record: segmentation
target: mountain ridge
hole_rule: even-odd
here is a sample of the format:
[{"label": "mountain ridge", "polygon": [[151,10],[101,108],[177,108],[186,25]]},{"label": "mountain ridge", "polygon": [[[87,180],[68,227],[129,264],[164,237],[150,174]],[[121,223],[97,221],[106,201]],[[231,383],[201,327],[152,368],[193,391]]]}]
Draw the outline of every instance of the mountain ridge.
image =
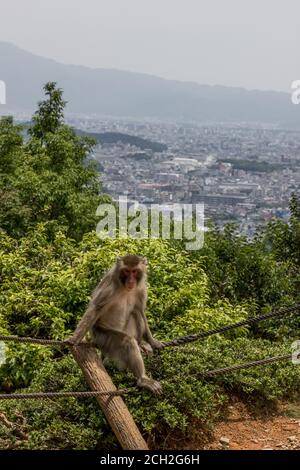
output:
[{"label": "mountain ridge", "polygon": [[48,81],[56,81],[64,91],[65,98],[68,102],[67,111],[71,113],[86,114],[95,114],[100,116],[168,119],[205,122],[255,122],[296,127],[300,127],[300,107],[293,105],[289,94],[278,91],[248,90],[241,87],[228,87],[221,85],[202,85],[195,82],[172,80],[142,73],[115,69],[93,68],[81,65],[66,64],[34,54],[9,43],[0,41],[0,79],[6,81],[7,91],[7,105],[0,108],[27,110],[35,109],[36,103],[42,96],[42,86]]}]

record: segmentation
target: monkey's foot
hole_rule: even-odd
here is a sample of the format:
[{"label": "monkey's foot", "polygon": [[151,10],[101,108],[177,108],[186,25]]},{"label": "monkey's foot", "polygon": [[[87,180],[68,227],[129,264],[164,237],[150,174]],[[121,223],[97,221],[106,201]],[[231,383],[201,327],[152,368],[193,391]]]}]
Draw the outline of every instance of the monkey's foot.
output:
[{"label": "monkey's foot", "polygon": [[154,380],[147,377],[143,377],[139,379],[138,378],[137,384],[138,386],[146,389],[152,392],[154,395],[158,395],[162,394],[162,387],[160,383],[160,382]]}]

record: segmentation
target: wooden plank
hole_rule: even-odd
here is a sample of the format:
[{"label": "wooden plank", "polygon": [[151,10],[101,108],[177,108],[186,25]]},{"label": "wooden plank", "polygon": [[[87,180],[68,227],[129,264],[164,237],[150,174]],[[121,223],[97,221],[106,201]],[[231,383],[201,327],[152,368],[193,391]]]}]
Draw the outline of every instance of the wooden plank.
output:
[{"label": "wooden plank", "polygon": [[[100,395],[96,398],[111,427],[123,449],[130,450],[148,450],[148,447],[130,413],[121,396],[110,396]],[[106,370],[95,348],[81,345],[80,346],[72,347],[70,349],[75,359],[79,365],[91,390],[104,391],[115,391],[116,388]]]}]

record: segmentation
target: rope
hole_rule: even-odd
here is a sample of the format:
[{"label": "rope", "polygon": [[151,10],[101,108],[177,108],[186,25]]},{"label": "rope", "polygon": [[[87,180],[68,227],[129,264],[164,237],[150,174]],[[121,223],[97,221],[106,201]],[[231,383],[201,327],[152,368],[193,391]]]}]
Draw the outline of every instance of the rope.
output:
[{"label": "rope", "polygon": [[[0,400],[27,399],[44,399],[63,398],[70,397],[79,398],[103,396],[107,396],[111,397],[124,395],[136,389],[134,388],[126,388],[113,391],[79,391],[51,392],[20,393],[6,394],[0,394]],[[234,371],[269,364],[275,362],[290,360],[292,359],[292,354],[287,354],[249,362],[212,370],[199,374],[203,377],[212,377]]]},{"label": "rope", "polygon": [[[67,341],[55,340],[38,338],[26,337],[21,337],[14,335],[8,336],[4,335],[0,335],[0,341],[9,341],[23,343],[28,343],[44,345],[63,346],[72,346],[72,344]],[[89,347],[94,346],[94,343],[90,342],[81,342],[80,345],[84,345]]]},{"label": "rope", "polygon": [[250,325],[270,318],[283,316],[293,312],[300,309],[300,304],[293,305],[295,306],[287,307],[282,309],[258,316],[249,318],[236,323],[205,331],[173,339],[173,340],[162,342],[163,348],[168,347],[174,346],[178,346],[199,340],[200,339],[205,338],[218,333],[223,333],[229,330],[240,327],[246,325]]},{"label": "rope", "polygon": [[[57,392],[47,392],[25,393],[0,394],[0,400],[25,399],[47,399],[71,397],[79,398],[103,396],[121,396],[135,390],[135,388],[125,388],[113,391],[85,391],[79,392],[75,391]],[[246,369],[275,362],[290,360],[292,359],[291,353],[278,356],[266,358],[261,360],[253,361],[245,363],[212,370],[201,373],[201,377],[211,377],[242,369]]]},{"label": "rope", "polygon": [[[293,306],[287,307],[282,309],[258,316],[249,318],[236,323],[213,329],[207,331],[203,331],[198,333],[180,337],[169,341],[162,342],[163,348],[167,347],[176,346],[196,341],[200,339],[208,337],[215,334],[222,333],[232,329],[246,325],[250,325],[270,318],[283,316],[293,312],[293,311],[300,310],[300,304],[296,304]],[[13,336],[0,335],[0,341],[10,341],[24,343],[59,346],[65,346],[69,347],[73,345],[66,340],[65,341],[37,338]],[[95,344],[91,342],[83,342],[79,344],[91,347],[95,346]]]},{"label": "rope", "polygon": [[54,392],[47,392],[25,393],[0,394],[0,400],[21,399],[49,399],[56,398],[73,397],[77,398],[90,397],[94,397],[106,395],[109,396],[119,396],[129,392],[134,389],[132,388],[122,389],[111,391],[76,391]]},{"label": "rope", "polygon": [[[300,305],[296,305],[251,318],[246,319],[236,323],[190,335],[185,336],[162,343],[164,347],[177,346],[198,340],[218,333],[222,333],[226,331],[246,325],[250,325],[270,318],[283,316],[299,309]],[[0,394],[0,400],[25,399],[46,399],[72,397],[81,398],[85,397],[110,396],[110,397],[123,395],[133,390],[133,388],[110,391],[81,391],[47,392],[25,393]],[[208,371],[201,374],[204,377],[211,377],[225,373],[280,361],[290,360],[293,357],[289,354],[267,358],[242,364],[236,364],[232,366],[225,367]],[[29,343],[45,345],[63,346],[72,346],[66,341],[13,336],[0,335],[0,341],[11,341],[23,343]],[[84,342],[80,345],[91,346],[95,345],[91,343]]]},{"label": "rope", "polygon": [[10,341],[24,343],[29,343],[45,345],[61,345],[62,341],[56,340],[44,339],[40,339],[36,338],[26,337],[10,336],[0,335],[0,341]]},{"label": "rope", "polygon": [[292,360],[292,358],[291,354],[285,354],[287,355],[283,355],[272,357],[266,358],[261,360],[253,361],[247,363],[239,364],[222,368],[211,370],[202,374],[205,376],[211,377],[213,376],[226,373],[229,372],[242,369],[246,369],[274,362],[281,361]]}]

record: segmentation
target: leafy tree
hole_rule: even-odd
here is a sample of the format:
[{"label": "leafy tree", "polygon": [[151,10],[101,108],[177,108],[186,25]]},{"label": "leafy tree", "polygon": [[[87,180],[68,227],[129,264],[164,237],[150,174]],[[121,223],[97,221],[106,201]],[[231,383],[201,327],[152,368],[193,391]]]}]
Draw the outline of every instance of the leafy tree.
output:
[{"label": "leafy tree", "polygon": [[56,82],[49,82],[43,87],[47,99],[38,103],[38,109],[35,113],[32,119],[33,124],[29,130],[30,135],[44,141],[48,133],[55,133],[63,123],[64,114],[64,110],[66,103],[62,98],[63,94],[62,90],[56,87]]},{"label": "leafy tree", "polygon": [[286,276],[290,281],[293,287],[293,296],[295,300],[300,298],[299,294],[300,290],[300,198],[298,194],[293,194],[290,201],[290,210],[291,216],[288,223],[275,219],[266,226],[262,232],[261,237],[264,250],[269,252],[272,257],[276,260],[277,264],[281,264],[285,263],[288,267]]},{"label": "leafy tree", "polygon": [[33,118],[33,122],[29,129],[29,139],[23,143],[20,126],[15,126],[12,120],[3,120],[0,129],[1,168],[5,177],[1,180],[0,197],[2,202],[0,214],[1,227],[5,229],[8,233],[17,237],[23,235],[36,224],[42,222],[48,222],[49,233],[50,239],[59,227],[67,232],[69,236],[80,239],[84,233],[94,228],[96,224],[95,211],[101,200],[100,193],[101,188],[98,171],[90,158],[94,143],[91,139],[81,136],[77,136],[72,129],[63,123],[63,111],[65,103],[62,99],[62,91],[53,83],[48,83],[45,87],[46,99],[41,102]]},{"label": "leafy tree", "polygon": [[23,139],[20,133],[22,127],[18,126],[13,123],[13,118],[9,116],[0,118],[0,166],[1,182],[7,175],[11,175],[13,173],[20,162],[20,154],[22,149]]},{"label": "leafy tree", "polygon": [[199,258],[209,279],[210,286],[214,299],[227,298],[234,303],[244,303],[255,310],[259,307],[281,305],[289,302],[294,293],[294,288],[289,272],[290,263],[286,261],[278,262],[262,240],[260,235],[250,241],[238,234],[233,225],[227,225],[223,231],[212,225],[205,237],[204,247],[193,255]]},{"label": "leafy tree", "polygon": [[20,193],[16,187],[16,173],[21,165],[22,166],[25,158],[22,131],[22,126],[16,125],[11,117],[2,117],[0,120],[0,227],[10,233],[14,233],[18,235],[25,232],[25,228],[29,218],[29,209],[23,203]]}]

